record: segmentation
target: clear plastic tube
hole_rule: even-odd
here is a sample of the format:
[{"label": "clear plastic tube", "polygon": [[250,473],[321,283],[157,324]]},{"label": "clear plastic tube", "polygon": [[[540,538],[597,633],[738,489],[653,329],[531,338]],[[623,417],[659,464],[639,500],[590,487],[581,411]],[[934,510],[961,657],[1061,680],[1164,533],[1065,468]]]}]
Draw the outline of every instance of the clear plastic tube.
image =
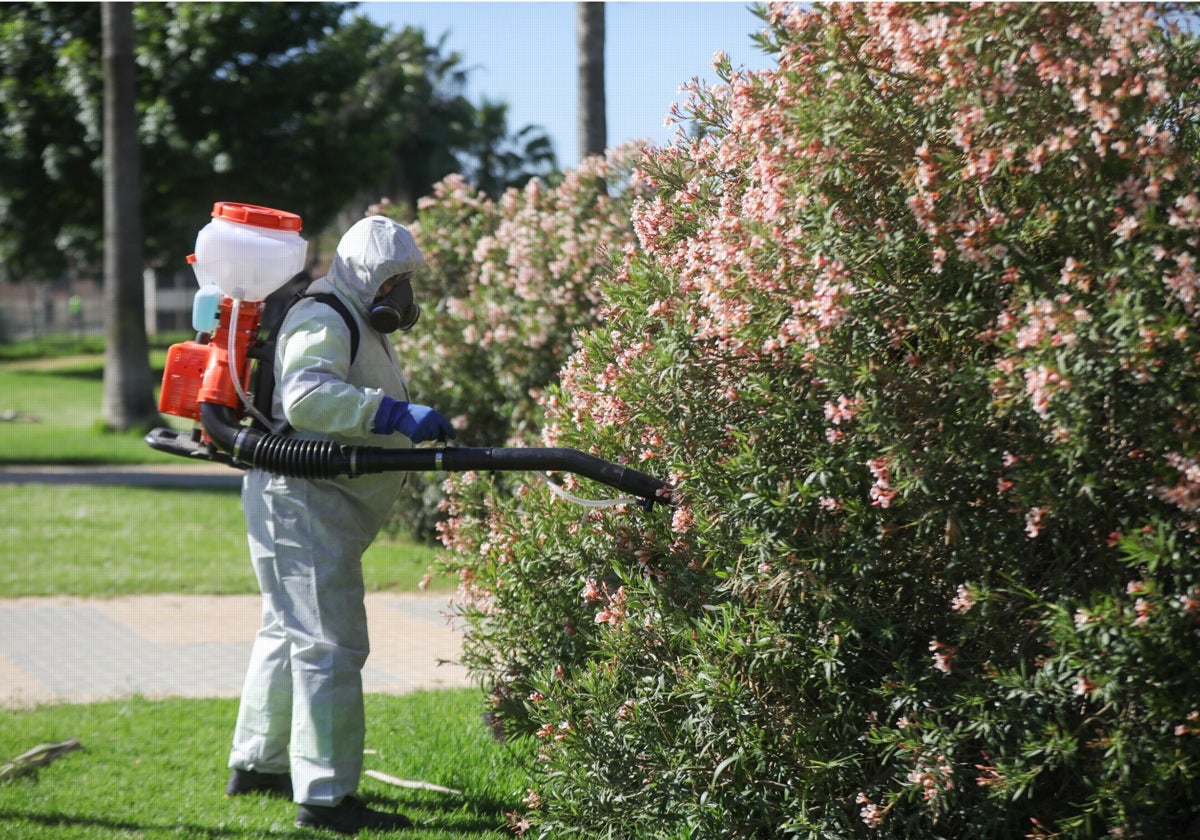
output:
[{"label": "clear plastic tube", "polygon": [[278,428],[259,412],[255,407],[241,384],[238,372],[239,368],[235,355],[236,345],[236,338],[239,322],[240,307],[242,300],[241,295],[231,298],[232,302],[227,347],[228,362],[233,386],[247,413],[262,423],[264,427],[274,433],[279,432]]},{"label": "clear plastic tube", "polygon": [[553,494],[566,501],[589,508],[606,508],[639,503],[638,499],[631,497],[622,497],[594,500],[581,498],[569,492],[549,479],[546,475],[540,472],[534,472],[535,476],[548,486]]}]

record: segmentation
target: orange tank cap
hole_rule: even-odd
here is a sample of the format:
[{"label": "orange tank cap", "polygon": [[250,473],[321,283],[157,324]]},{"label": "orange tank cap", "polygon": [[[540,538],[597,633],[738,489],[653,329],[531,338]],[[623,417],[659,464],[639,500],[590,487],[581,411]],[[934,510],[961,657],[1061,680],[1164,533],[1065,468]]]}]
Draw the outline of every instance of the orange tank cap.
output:
[{"label": "orange tank cap", "polygon": [[255,205],[232,202],[215,202],[211,216],[215,218],[259,227],[285,231],[298,231],[302,229],[302,220],[300,216],[293,213]]}]

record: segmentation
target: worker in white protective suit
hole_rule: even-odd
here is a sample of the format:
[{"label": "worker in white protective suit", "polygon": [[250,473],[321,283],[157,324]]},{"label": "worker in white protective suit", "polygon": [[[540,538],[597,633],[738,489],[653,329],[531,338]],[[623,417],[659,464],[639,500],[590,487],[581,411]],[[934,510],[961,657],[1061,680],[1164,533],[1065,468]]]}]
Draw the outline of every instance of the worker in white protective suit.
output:
[{"label": "worker in white protective suit", "polygon": [[[386,520],[403,479],[402,472],[326,480],[289,478],[253,469],[244,475],[243,500],[252,559],[263,598],[262,626],[255,638],[234,735],[227,795],[261,793],[292,796],[298,804],[296,826],[331,829],[348,835],[363,830],[395,830],[412,825],[403,815],[370,809],[355,797],[362,767],[365,728],[361,672],[369,651],[361,557]],[[455,434],[443,416],[429,407],[412,404],[388,331],[414,323],[420,310],[412,304],[410,278],[425,262],[408,229],[378,215],[360,220],[343,236],[328,275],[312,284],[308,293],[334,293],[354,316],[360,341],[352,360],[352,332],[344,316],[326,303],[307,297],[295,304],[284,319],[276,346],[273,417],[285,417],[299,439],[331,439],[344,444],[401,447]]]}]

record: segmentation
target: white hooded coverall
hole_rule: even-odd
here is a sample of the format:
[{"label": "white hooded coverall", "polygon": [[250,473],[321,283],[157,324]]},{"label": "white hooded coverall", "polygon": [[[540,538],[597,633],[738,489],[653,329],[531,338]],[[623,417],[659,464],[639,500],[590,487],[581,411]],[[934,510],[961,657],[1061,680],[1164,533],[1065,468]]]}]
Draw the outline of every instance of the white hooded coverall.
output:
[{"label": "white hooded coverall", "polygon": [[[285,477],[254,469],[244,474],[243,499],[251,557],[262,594],[262,625],[255,638],[241,700],[229,767],[268,773],[291,772],[296,803],[334,806],[356,792],[361,772],[365,729],[361,672],[369,651],[361,556],[380,531],[403,481],[403,472],[319,481]],[[342,298],[358,322],[360,344],[352,364],[350,331],[340,314],[318,300],[302,299],[287,313],[276,344],[274,417],[285,417],[300,439],[332,439],[342,443],[407,448],[412,442],[401,434],[375,435],[371,430],[383,396],[409,402],[407,386],[390,339],[369,327],[366,317],[373,298],[386,279],[419,269],[425,262],[409,231],[384,216],[360,219],[342,238],[328,275],[312,284],[311,292],[331,292]]]}]

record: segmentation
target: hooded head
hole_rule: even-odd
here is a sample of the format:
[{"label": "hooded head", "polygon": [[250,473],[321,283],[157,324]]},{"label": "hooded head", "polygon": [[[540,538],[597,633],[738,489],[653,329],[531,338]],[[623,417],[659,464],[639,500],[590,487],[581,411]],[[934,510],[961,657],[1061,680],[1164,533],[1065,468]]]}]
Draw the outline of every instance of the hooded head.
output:
[{"label": "hooded head", "polygon": [[344,235],[338,245],[336,255],[330,267],[328,279],[337,289],[361,307],[361,311],[367,312],[383,284],[398,275],[410,275],[425,265],[424,259],[410,232],[402,225],[384,216],[371,216],[356,222]]}]

